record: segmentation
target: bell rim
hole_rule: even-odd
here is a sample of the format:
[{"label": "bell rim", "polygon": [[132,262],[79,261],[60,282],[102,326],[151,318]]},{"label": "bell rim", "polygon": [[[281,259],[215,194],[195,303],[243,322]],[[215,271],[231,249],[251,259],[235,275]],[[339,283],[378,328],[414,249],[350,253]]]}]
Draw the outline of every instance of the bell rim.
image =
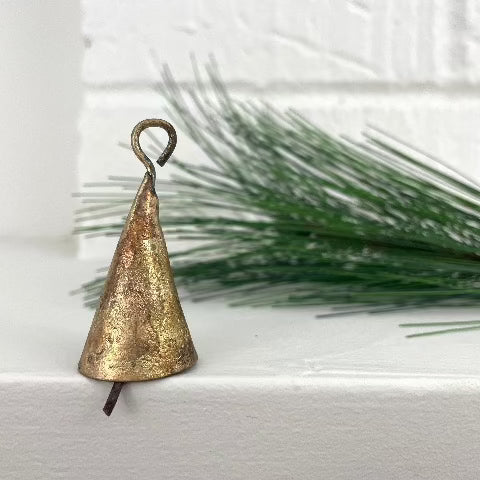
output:
[{"label": "bell rim", "polygon": [[108,382],[140,382],[147,381],[156,380],[172,376],[186,371],[191,369],[198,364],[198,356],[196,352],[192,359],[193,361],[188,365],[164,374],[160,375],[157,374],[153,376],[133,376],[129,375],[119,376],[115,376],[107,377],[94,374],[84,370],[80,364],[78,366],[78,372],[85,377],[90,379],[103,381]]}]

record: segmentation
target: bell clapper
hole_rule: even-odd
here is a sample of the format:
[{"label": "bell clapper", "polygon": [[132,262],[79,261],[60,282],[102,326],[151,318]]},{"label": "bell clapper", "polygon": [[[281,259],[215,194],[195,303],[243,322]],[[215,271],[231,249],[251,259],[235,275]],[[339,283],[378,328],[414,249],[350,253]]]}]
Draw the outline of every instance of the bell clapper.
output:
[{"label": "bell clapper", "polygon": [[118,398],[125,383],[126,382],[114,382],[111,390],[105,404],[103,408],[104,413],[108,416],[110,416],[117,402]]}]

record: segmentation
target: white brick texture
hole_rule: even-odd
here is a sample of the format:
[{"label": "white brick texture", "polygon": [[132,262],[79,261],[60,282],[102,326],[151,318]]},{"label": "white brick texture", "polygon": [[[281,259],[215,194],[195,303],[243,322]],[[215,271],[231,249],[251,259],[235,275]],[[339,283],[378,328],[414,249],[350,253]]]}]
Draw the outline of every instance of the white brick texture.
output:
[{"label": "white brick texture", "polygon": [[[87,90],[80,127],[82,139],[78,182],[100,180],[109,174],[142,174],[141,168],[128,152],[117,147],[119,141],[128,142],[130,130],[137,121],[148,116],[164,116],[161,96],[150,88],[161,79],[157,65],[167,63],[179,82],[193,82],[192,53],[200,65],[214,57],[231,92],[242,96],[265,99],[280,107],[296,108],[331,132],[358,135],[366,123],[372,123],[437,156],[473,177],[480,179],[478,118],[480,114],[480,2],[473,0],[263,0],[162,0],[103,0],[83,0],[85,52],[83,75]],[[196,162],[199,152],[180,132],[178,156]],[[89,241],[80,249],[85,256],[98,254],[98,245]]]},{"label": "white brick texture", "polygon": [[[252,84],[256,86],[305,82],[325,83],[329,84],[359,82],[370,84],[431,82],[440,84],[453,71],[457,70],[460,57],[467,57],[469,48],[466,32],[466,6],[461,2],[438,0],[316,0],[265,0],[261,2],[250,0],[186,0],[179,2],[175,0],[103,1],[85,0],[84,32],[88,47],[85,63],[85,81],[92,86],[119,84],[135,85],[159,80],[151,54],[174,66],[179,80],[191,80],[192,72],[189,56],[193,53],[202,62],[212,53],[221,65],[227,81]],[[456,55],[444,55],[445,48]]]}]

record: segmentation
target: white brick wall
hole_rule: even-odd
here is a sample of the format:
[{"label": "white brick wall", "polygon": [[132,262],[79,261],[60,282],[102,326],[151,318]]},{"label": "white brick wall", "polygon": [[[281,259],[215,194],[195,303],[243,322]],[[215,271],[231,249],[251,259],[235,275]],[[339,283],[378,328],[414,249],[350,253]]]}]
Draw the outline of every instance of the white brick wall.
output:
[{"label": "white brick wall", "polygon": [[[81,123],[82,141],[79,175],[80,182],[103,179],[108,174],[142,174],[142,168],[129,153],[117,147],[117,141],[128,141],[131,128],[138,120],[150,116],[163,116],[162,99],[150,87],[160,79],[154,58],[169,65],[178,81],[191,82],[193,78],[190,55],[194,54],[201,65],[214,55],[231,92],[247,97],[261,97],[279,106],[297,108],[329,131],[357,135],[367,122],[373,123],[438,156],[480,180],[478,119],[480,114],[480,2],[472,0],[275,0],[163,0],[103,0],[83,0],[84,17],[83,28],[86,47],[83,74],[87,92]],[[183,158],[196,162],[198,153],[180,131],[178,153]],[[110,243],[105,249],[89,241],[81,249],[83,255],[111,252]]]}]

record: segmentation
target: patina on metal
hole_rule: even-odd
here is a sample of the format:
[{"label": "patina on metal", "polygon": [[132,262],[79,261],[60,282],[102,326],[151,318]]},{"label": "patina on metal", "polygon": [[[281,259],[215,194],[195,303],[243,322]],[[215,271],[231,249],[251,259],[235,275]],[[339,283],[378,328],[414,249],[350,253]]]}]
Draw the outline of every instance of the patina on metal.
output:
[{"label": "patina on metal", "polygon": [[170,264],[167,249],[159,220],[159,202],[155,190],[155,169],[152,162],[140,147],[139,136],[144,129],[151,127],[162,127],[169,135],[169,143],[157,162],[161,165],[165,164],[176,146],[176,134],[172,125],[160,119],[148,119],[138,123],[133,130],[131,140],[133,151],[147,169],[128,216],[111,263],[102,296],[91,326],[79,364],[79,372],[90,378],[115,382],[104,409],[108,416],[112,411],[124,382],[140,381],[157,379],[181,372],[196,364],[197,356],[179,299]]}]

